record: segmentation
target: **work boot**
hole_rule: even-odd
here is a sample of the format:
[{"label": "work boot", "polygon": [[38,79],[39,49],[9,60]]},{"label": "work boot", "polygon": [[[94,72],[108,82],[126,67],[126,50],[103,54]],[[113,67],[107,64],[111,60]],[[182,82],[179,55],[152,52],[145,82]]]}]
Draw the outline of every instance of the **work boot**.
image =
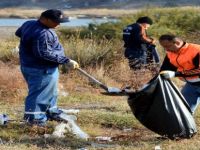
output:
[{"label": "work boot", "polygon": [[53,121],[61,122],[64,121],[60,119],[59,116],[62,112],[63,114],[63,111],[59,109],[54,110],[53,112],[49,112],[48,110],[47,115],[48,120]]}]

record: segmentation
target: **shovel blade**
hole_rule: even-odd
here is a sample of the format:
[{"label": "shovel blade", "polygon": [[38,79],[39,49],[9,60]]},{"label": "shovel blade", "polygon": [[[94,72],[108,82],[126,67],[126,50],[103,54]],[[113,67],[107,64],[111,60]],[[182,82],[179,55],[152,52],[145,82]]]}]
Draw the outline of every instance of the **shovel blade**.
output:
[{"label": "shovel blade", "polygon": [[128,96],[129,94],[135,92],[131,89],[127,88],[121,89],[114,87],[108,87],[108,88],[107,92],[101,92],[101,94],[112,96]]},{"label": "shovel blade", "polygon": [[114,87],[108,87],[108,91],[107,89],[108,93],[118,93],[122,92],[122,90],[118,88]]}]

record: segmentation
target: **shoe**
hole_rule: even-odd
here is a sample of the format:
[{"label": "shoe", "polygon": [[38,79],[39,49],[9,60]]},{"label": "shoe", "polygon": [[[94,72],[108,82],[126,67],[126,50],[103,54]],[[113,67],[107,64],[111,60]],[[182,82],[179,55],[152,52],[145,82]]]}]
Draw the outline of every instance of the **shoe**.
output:
[{"label": "shoe", "polygon": [[50,114],[52,115],[48,116],[48,120],[51,121],[64,122],[62,121],[66,122],[68,122],[59,117],[61,115],[59,114]]},{"label": "shoe", "polygon": [[55,114],[50,116],[49,119],[51,121],[63,122],[68,123],[69,120],[73,120],[73,121],[77,120],[77,117],[74,115],[68,115],[64,113],[59,113],[61,114]]},{"label": "shoe", "polygon": [[63,111],[59,109],[57,109],[52,112],[47,111],[47,117],[49,121],[54,121],[61,122],[62,121],[59,117],[60,114],[64,112]]}]

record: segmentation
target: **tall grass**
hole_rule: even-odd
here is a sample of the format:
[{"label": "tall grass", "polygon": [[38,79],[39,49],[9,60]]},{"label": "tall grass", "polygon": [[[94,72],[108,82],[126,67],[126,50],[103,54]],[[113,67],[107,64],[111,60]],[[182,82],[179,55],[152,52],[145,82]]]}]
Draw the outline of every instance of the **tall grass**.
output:
[{"label": "tall grass", "polygon": [[[192,42],[200,42],[199,33],[200,27],[199,23],[200,17],[200,10],[195,7],[186,7],[184,8],[154,8],[146,9],[134,14],[126,15],[120,18],[119,22],[113,23],[105,23],[100,25],[96,24],[90,24],[88,27],[72,29],[68,29],[64,28],[57,30],[61,41],[66,51],[66,55],[75,60],[79,62],[80,65],[99,79],[105,83],[117,85],[116,81],[120,82],[120,85],[139,82],[136,78],[136,73],[131,72],[128,66],[128,64],[123,56],[123,51],[122,30],[125,26],[136,21],[137,18],[141,16],[146,16],[147,14],[153,19],[154,23],[148,31],[148,33],[156,39],[162,34],[169,33],[173,33],[178,35],[182,37],[186,40]],[[13,59],[16,65],[18,58],[16,51],[15,51],[18,44],[18,40],[14,39],[7,40],[1,42],[0,53],[0,60],[7,62],[13,62]],[[162,58],[165,56],[164,52],[157,42],[158,51]],[[135,84],[137,88],[141,84]],[[146,82],[145,79],[139,83]],[[151,77],[151,74],[147,75],[147,76]],[[131,81],[124,79],[132,79]]]},{"label": "tall grass", "polygon": [[[112,32],[112,38],[121,38],[120,33],[122,33],[122,29],[128,24],[130,24],[136,21],[138,17],[144,16],[148,16],[152,18],[154,22],[154,23],[148,31],[150,35],[151,35],[157,38],[162,34],[167,33],[172,33],[177,34],[181,36],[183,36],[188,33],[193,32],[198,32],[200,28],[199,22],[200,18],[200,11],[199,7],[175,7],[171,8],[151,8],[143,9],[134,14],[124,15],[122,18],[121,16],[119,21],[115,23],[107,23],[99,25],[96,25],[97,31],[93,31],[93,33],[98,31],[99,35],[97,36],[101,36],[103,30],[105,36],[107,34],[106,29],[114,30]],[[115,36],[118,34],[120,36]]]},{"label": "tall grass", "polygon": [[11,103],[11,102],[16,103],[22,100],[23,100],[24,94],[25,96],[26,90],[25,81],[24,81],[22,76],[19,70],[19,67],[13,66],[9,66],[0,61],[0,101],[4,103],[8,102]]},{"label": "tall grass", "polygon": [[1,40],[0,45],[0,60],[4,62],[8,62],[10,61],[14,62],[18,60],[18,45],[19,43],[17,39],[13,38],[11,39]]},{"label": "tall grass", "polygon": [[[119,81],[126,82],[122,79],[124,74],[124,76],[128,77],[130,73],[129,72],[128,64],[123,56],[123,51],[122,30],[125,26],[136,21],[137,18],[141,16],[146,16],[147,14],[153,19],[154,23],[148,31],[148,33],[156,39],[162,34],[169,33],[173,33],[178,35],[182,37],[186,40],[192,42],[200,42],[199,34],[200,26],[199,22],[200,18],[200,10],[195,7],[187,7],[182,8],[154,8],[146,9],[134,14],[126,15],[121,17],[119,21],[115,23],[105,23],[100,25],[96,24],[91,24],[87,27],[75,29],[68,29],[64,28],[57,30],[59,34],[60,39],[66,51],[66,55],[75,60],[78,61],[81,66],[86,68],[92,73],[93,73],[101,79],[104,79],[105,82],[110,81],[109,76],[115,77]],[[16,51],[16,47],[18,44],[18,40],[14,39],[1,42],[0,53],[0,60],[7,62],[15,60],[16,62],[18,58]],[[162,58],[164,57],[164,53],[158,42],[158,51]],[[109,77],[106,79],[106,75]],[[123,75],[120,73],[123,72]]]},{"label": "tall grass", "polygon": [[83,67],[88,66],[95,66],[99,64],[103,63],[106,65],[112,64],[112,61],[117,58],[116,57],[115,55],[120,46],[121,42],[119,41],[114,40],[98,39],[92,39],[84,38],[86,39],[81,39],[76,36],[77,37],[72,36],[64,42],[63,41],[64,48],[65,46],[67,56],[78,61]]},{"label": "tall grass", "polygon": [[[139,11],[133,14],[125,15],[121,17],[119,21],[115,23],[105,23],[100,25],[96,24],[90,24],[88,27],[76,29],[75,30],[63,29],[59,30],[60,34],[62,35],[65,46],[69,50],[68,54],[73,58],[77,60],[84,66],[96,63],[97,61],[99,64],[99,57],[102,58],[102,56],[106,55],[104,58],[105,65],[111,64],[109,60],[113,61],[113,57],[117,59],[121,59],[120,57],[116,57],[116,55],[123,55],[123,51],[122,30],[125,26],[132,23],[136,21],[138,17],[147,16],[147,15],[153,19],[154,23],[148,31],[149,35],[156,39],[158,39],[160,35],[168,33],[172,33],[177,35],[181,37],[187,41],[199,43],[199,37],[200,23],[199,25],[200,17],[200,10],[196,7],[188,7],[178,8],[151,8]],[[160,46],[158,42],[157,44],[159,53],[162,59],[165,54]]]}]

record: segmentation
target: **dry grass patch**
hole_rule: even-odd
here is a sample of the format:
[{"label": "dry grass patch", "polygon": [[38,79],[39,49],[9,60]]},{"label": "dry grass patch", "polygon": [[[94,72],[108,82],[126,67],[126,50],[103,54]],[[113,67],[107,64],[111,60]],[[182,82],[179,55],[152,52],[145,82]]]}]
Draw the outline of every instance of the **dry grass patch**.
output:
[{"label": "dry grass patch", "polygon": [[0,101],[5,102],[13,102],[15,103],[21,101],[26,89],[25,83],[21,73],[19,67],[14,66],[10,66],[10,67],[2,62],[0,64],[0,97],[1,97]]}]

